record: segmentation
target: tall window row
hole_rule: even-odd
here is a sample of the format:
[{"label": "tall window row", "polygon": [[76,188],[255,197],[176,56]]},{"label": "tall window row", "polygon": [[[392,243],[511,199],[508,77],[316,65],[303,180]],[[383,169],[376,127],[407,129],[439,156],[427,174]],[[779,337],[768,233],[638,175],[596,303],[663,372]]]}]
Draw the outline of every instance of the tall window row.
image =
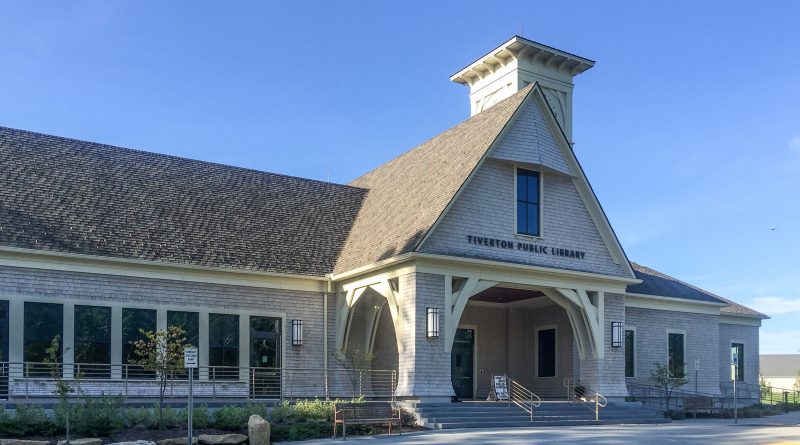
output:
[{"label": "tall window row", "polygon": [[[249,322],[250,344],[250,363],[240,363],[240,350],[243,346],[240,337],[241,315],[209,313],[208,318],[208,354],[209,378],[220,379],[239,379],[239,366],[264,367],[281,367],[281,318],[258,316],[244,317],[244,322]],[[111,308],[103,306],[74,305],[74,339],[73,352],[75,372],[80,372],[86,378],[111,378],[112,350],[112,321]],[[54,303],[24,302],[23,360],[26,364],[26,376],[45,377],[50,375],[49,361],[54,347],[58,362],[62,362],[64,347],[64,305]],[[157,311],[153,309],[123,308],[121,320],[121,359],[123,378],[143,378],[155,376],[152,372],[136,365],[135,342],[146,339],[145,332],[157,331]],[[200,313],[191,311],[166,311],[166,326],[178,326],[184,331],[187,343],[195,347],[200,347]],[[0,300],[0,361],[8,361],[8,302]],[[195,369],[195,377],[199,376],[199,370]]]}]

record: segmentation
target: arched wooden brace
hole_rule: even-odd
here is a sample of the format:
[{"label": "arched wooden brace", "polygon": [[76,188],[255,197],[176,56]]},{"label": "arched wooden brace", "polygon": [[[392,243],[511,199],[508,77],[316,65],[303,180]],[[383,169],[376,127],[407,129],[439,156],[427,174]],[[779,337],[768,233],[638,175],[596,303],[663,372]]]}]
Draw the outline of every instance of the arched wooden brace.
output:
[{"label": "arched wooden brace", "polygon": [[[549,290],[544,291],[551,299],[565,309],[573,329],[578,346],[581,359],[590,358],[602,359],[604,355],[604,292],[594,292],[594,298],[590,298],[586,290],[582,289],[555,288],[559,295],[555,295]],[[570,302],[566,305],[564,298]]]},{"label": "arched wooden brace", "polygon": [[[341,350],[348,342],[349,333],[352,319],[353,309],[357,303],[367,290],[373,290],[385,298],[392,317],[398,349],[398,353],[403,351],[402,334],[403,336],[402,312],[400,311],[401,297],[399,286],[394,287],[390,284],[389,279],[383,279],[374,283],[355,288],[348,289],[345,293],[337,298],[337,350]],[[367,332],[370,332],[373,337],[374,325],[377,321],[373,316],[372,324]],[[373,340],[371,337],[369,340],[370,349]]]},{"label": "arched wooden brace", "polygon": [[454,339],[460,319],[468,301],[471,297],[498,284],[494,281],[482,280],[476,277],[468,277],[461,285],[458,289],[453,290],[453,276],[445,275],[445,352],[451,352]]}]

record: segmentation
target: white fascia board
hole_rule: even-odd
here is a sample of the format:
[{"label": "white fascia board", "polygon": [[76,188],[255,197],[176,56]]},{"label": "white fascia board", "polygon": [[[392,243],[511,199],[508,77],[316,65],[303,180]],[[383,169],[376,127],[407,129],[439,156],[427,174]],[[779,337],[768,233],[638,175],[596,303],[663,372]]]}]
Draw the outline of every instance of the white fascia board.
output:
[{"label": "white fascia board", "polygon": [[723,303],[719,303],[689,300],[677,298],[642,294],[625,293],[625,307],[651,309],[716,315],[720,315],[720,308],[728,305]]},{"label": "white fascia board", "polygon": [[727,313],[720,313],[720,324],[743,325],[743,326],[760,327],[762,319],[760,317],[744,315],[738,315]]},{"label": "white fascia board", "polygon": [[193,265],[100,256],[9,247],[0,247],[0,265],[14,267],[65,271],[145,278],[233,285],[318,292],[324,292],[328,286],[327,277],[264,272],[225,268],[219,268]]}]

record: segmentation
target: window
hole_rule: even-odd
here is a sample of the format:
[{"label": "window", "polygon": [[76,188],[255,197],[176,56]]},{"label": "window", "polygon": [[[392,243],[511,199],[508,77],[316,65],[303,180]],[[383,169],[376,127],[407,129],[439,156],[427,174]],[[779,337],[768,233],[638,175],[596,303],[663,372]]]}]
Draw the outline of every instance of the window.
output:
[{"label": "window", "polygon": [[[146,340],[145,335],[140,331],[151,332],[157,331],[157,314],[156,310],[148,309],[140,309],[122,308],[122,363],[128,365],[135,358],[133,354],[133,343],[139,340]],[[156,375],[153,372],[147,371],[138,366],[126,366],[123,372],[123,376],[136,377],[152,377]]]},{"label": "window", "polygon": [[[184,331],[187,342],[193,346],[198,348],[199,332],[199,313],[195,312],[173,311],[167,311],[167,327],[176,326],[181,327]],[[199,375],[199,369],[195,368],[193,371],[194,378],[197,379]]]},{"label": "window", "polygon": [[731,348],[731,363],[734,364],[734,357],[736,357],[736,361],[735,365],[732,365],[732,372],[731,379],[736,378],[737,381],[744,381],[745,379],[744,365],[745,361],[744,352],[744,345],[741,343],[732,343]]},{"label": "window", "polygon": [[111,307],[105,307],[76,305],[74,309],[74,361],[76,365],[75,373],[81,373],[88,378],[110,378],[111,332]]},{"label": "window", "polygon": [[537,332],[537,377],[552,377],[556,375],[556,333],[555,329],[544,329]]},{"label": "window", "polygon": [[48,355],[46,350],[51,344],[54,338],[58,336],[59,340],[58,351],[59,361],[62,361],[63,341],[63,305],[59,304],[46,303],[24,302],[24,328],[23,339],[24,345],[23,360],[28,363],[26,367],[26,375],[36,377],[50,377],[49,367],[44,363]]},{"label": "window", "polygon": [[668,333],[668,368],[671,376],[675,378],[685,377],[685,363],[684,340],[684,334],[680,333]]},{"label": "window", "polygon": [[0,361],[7,362],[8,360],[9,334],[9,302],[4,300],[0,300]]},{"label": "window", "polygon": [[517,169],[516,184],[517,216],[517,233],[526,235],[539,236],[540,232],[539,210],[540,204],[540,175],[538,172],[522,169]]},{"label": "window", "polygon": [[213,379],[236,379],[240,376],[238,369],[231,369],[239,367],[239,316],[232,314],[217,314],[211,313],[209,316],[209,365],[213,367],[225,367],[223,368],[212,368],[210,377]]},{"label": "window", "polygon": [[635,330],[625,330],[624,342],[625,352],[625,377],[635,377]]}]

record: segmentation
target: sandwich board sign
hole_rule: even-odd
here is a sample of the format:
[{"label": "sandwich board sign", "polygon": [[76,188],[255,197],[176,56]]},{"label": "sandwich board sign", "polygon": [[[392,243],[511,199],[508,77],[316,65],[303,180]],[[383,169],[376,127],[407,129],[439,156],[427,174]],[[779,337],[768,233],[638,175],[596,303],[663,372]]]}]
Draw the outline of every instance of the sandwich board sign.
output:
[{"label": "sandwich board sign", "polygon": [[508,384],[508,378],[504,375],[493,375],[493,383],[494,393],[497,401],[510,400]]}]

